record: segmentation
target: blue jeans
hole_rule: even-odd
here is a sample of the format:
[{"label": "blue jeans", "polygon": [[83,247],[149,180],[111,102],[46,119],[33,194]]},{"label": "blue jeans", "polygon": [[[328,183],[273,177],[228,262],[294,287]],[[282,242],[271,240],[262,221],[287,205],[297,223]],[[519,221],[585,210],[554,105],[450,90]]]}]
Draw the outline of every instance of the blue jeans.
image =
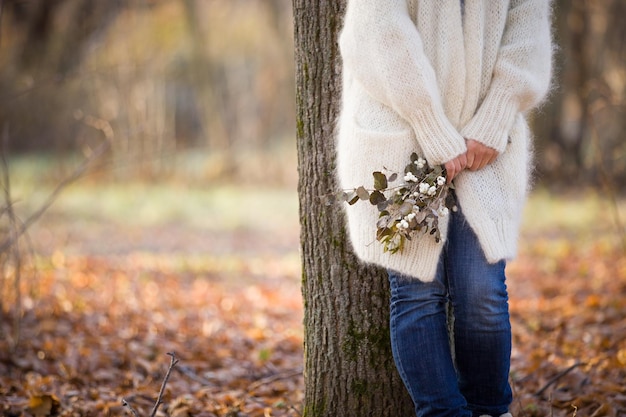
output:
[{"label": "blue jeans", "polygon": [[[476,236],[460,211],[451,213],[447,242],[443,250],[435,280],[427,283],[389,271],[391,290],[391,340],[394,359],[399,372],[414,402],[417,417],[454,417],[487,415],[498,416],[507,412],[512,399],[512,392],[508,381],[511,349],[511,331],[508,308],[508,296],[505,281],[505,261],[490,265],[486,260]],[[451,351],[447,321],[447,302],[452,304],[454,315],[454,361]]]}]

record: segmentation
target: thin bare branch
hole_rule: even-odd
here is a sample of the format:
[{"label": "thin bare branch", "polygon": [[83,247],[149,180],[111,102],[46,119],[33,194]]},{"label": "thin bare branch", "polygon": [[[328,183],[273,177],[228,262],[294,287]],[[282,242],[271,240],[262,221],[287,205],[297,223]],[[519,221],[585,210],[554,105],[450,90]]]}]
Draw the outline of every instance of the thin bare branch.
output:
[{"label": "thin bare branch", "polygon": [[[168,352],[167,355],[171,356],[171,360],[166,374],[163,380],[159,393],[152,410],[149,417],[155,417],[159,407],[163,402],[163,398],[164,392],[172,371],[179,361],[176,357],[175,352]],[[123,397],[122,404],[130,410],[135,417],[139,417],[136,411]]]},{"label": "thin bare branch", "polygon": [[138,417],[139,417],[138,414],[134,408],[123,398],[122,400],[122,404],[123,406],[128,408],[133,415],[133,416]]},{"label": "thin bare branch", "polygon": [[595,153],[596,164],[599,174],[600,180],[610,204],[611,212],[617,235],[620,240],[622,246],[622,250],[626,255],[626,226],[621,217],[618,200],[617,191],[617,187],[613,178],[607,170],[603,157],[602,147],[600,143],[600,136],[598,130],[598,124],[596,120],[596,113],[606,107],[607,103],[601,102],[601,104],[596,106],[589,112],[588,119],[588,123],[592,137],[592,144],[596,148]]},{"label": "thin bare branch", "polygon": [[535,391],[535,396],[541,396],[549,387],[555,383],[560,379],[569,373],[576,368],[585,364],[582,362],[576,362],[576,363],[572,365],[568,368],[558,373],[545,384],[541,389],[536,392]]},{"label": "thin bare branch", "polygon": [[16,244],[12,245],[12,249],[8,259],[13,258],[14,268],[14,277],[13,281],[15,296],[15,302],[13,322],[13,330],[12,345],[14,349],[18,345],[20,337],[20,321],[22,308],[21,291],[20,292],[22,263],[21,254],[17,242],[18,228],[18,222],[13,207],[11,196],[11,192],[9,170],[6,156],[9,136],[8,125],[5,125],[3,130],[2,147],[2,151],[0,157],[0,162],[2,170],[2,179],[4,191],[4,199],[6,203],[6,213],[8,217],[9,227],[9,239],[13,239]]},{"label": "thin bare branch", "polygon": [[303,375],[303,369],[299,368],[301,369],[292,370],[284,372],[267,377],[261,379],[254,382],[247,388],[246,392],[250,393],[262,386],[268,385],[274,382],[281,380],[289,379],[295,377]]},{"label": "thin bare branch", "polygon": [[176,372],[177,371],[190,379],[203,385],[206,386],[214,385],[211,381],[198,375],[195,371],[188,366],[179,366],[176,368]]},{"label": "thin bare branch", "polygon": [[[40,208],[28,218],[17,228],[16,232],[12,234],[0,243],[0,253],[4,252],[10,247],[27,231],[29,227],[39,219],[56,200],[65,188],[80,178],[85,173],[92,163],[104,154],[110,148],[110,141],[108,140],[98,146],[94,152],[87,158],[66,178],[54,189]],[[4,161],[4,151],[2,157]]]},{"label": "thin bare branch", "polygon": [[160,391],[157,399],[150,415],[150,417],[155,417],[159,406],[162,404],[162,399],[166,386],[171,374],[172,369],[174,368],[179,361],[176,357],[175,352],[168,352],[167,355],[171,356],[171,361],[166,374],[162,383]]}]

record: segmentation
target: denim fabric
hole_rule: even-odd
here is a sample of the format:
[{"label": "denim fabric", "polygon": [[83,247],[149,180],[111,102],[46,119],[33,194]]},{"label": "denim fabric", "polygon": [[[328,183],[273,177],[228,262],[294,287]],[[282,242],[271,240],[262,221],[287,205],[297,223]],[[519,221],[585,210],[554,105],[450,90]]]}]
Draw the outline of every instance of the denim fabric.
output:
[{"label": "denim fabric", "polygon": [[[505,261],[490,265],[486,260],[476,236],[460,211],[451,213],[448,238],[439,263],[435,281],[427,283],[389,271],[391,290],[391,340],[395,363],[416,407],[416,415],[420,417],[455,417],[488,415],[497,416],[507,412],[512,399],[512,392],[508,381],[511,347],[511,332],[508,308],[508,296],[505,281]],[[447,304],[450,300],[454,313],[454,333],[455,363],[451,352],[447,322]]]}]

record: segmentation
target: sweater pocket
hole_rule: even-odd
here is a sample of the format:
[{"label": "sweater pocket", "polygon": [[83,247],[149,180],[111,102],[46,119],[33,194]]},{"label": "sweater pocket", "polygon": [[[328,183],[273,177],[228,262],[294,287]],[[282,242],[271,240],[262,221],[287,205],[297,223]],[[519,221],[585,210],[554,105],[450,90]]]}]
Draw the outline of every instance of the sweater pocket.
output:
[{"label": "sweater pocket", "polygon": [[389,133],[400,133],[411,129],[410,124],[405,120],[393,109],[374,98],[364,89],[358,84],[355,90],[355,103],[353,116],[356,126],[366,131],[382,132]]},{"label": "sweater pocket", "polygon": [[404,168],[410,161],[410,153],[416,151],[417,144],[410,129],[391,131],[381,131],[362,128],[353,122],[349,128],[344,128],[339,138],[337,152],[339,177],[342,188],[349,189],[363,185],[367,188],[373,187],[373,171],[403,172]]},{"label": "sweater pocket", "polygon": [[366,91],[354,83],[349,91],[351,99],[349,106],[345,107],[341,119],[337,146],[338,166],[338,174],[342,188],[349,189],[363,185],[367,188],[374,186],[372,172],[386,170],[400,173],[410,161],[410,153],[415,152],[421,153],[415,136],[409,124],[399,115],[394,110],[371,97]]}]

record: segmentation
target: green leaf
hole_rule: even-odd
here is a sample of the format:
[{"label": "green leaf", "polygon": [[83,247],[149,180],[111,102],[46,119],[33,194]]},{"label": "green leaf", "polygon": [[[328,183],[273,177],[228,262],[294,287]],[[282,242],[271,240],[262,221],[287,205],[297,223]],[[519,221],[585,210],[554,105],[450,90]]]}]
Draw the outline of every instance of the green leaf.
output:
[{"label": "green leaf", "polygon": [[404,173],[406,174],[410,172],[411,173],[417,177],[419,178],[420,173],[416,165],[412,163],[405,165]]},{"label": "green leaf", "polygon": [[377,190],[370,194],[369,196],[369,200],[372,205],[378,205],[386,201],[386,198],[383,193]]},{"label": "green leaf", "polygon": [[393,233],[392,229],[386,227],[384,228],[379,228],[377,231],[377,235],[376,239],[383,242],[384,238],[387,238],[393,235]]},{"label": "green leaf", "polygon": [[386,175],[381,172],[377,171],[373,172],[374,180],[374,186],[375,190],[383,190],[387,188],[388,186],[388,181]]},{"label": "green leaf", "polygon": [[355,190],[354,191],[350,193],[346,193],[345,200],[346,201],[347,201],[349,205],[354,205],[358,200],[359,202],[359,197]]}]

